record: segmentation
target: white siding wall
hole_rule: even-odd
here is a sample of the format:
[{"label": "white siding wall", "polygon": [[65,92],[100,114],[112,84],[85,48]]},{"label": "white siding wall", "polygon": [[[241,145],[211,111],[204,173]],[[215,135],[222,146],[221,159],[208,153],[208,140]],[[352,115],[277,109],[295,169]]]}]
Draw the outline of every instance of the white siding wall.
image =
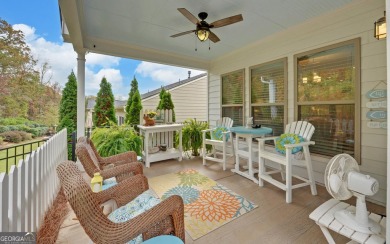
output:
[{"label": "white siding wall", "polygon": [[[386,40],[377,41],[373,36],[373,23],[382,16],[385,9],[385,0],[367,0],[347,6],[332,13],[320,16],[315,19],[271,36],[253,45],[239,49],[230,54],[212,62],[209,72],[209,119],[212,126],[220,116],[220,75],[232,71],[245,68],[245,117],[249,117],[249,67],[255,65],[281,58],[288,57],[288,122],[294,121],[294,69],[293,58],[295,54],[360,37],[361,41],[361,141],[361,171],[365,172],[379,180],[381,190],[370,200],[385,205],[386,199],[386,155],[387,147],[386,143],[387,133],[386,129],[371,129],[367,127],[367,120],[365,116],[367,111],[365,94],[382,80],[386,81]],[[323,183],[323,174],[329,158],[314,156],[314,169],[317,182]],[[382,85],[378,88],[385,89],[386,85]]]},{"label": "white siding wall", "polygon": [[[199,121],[207,121],[207,76],[201,78],[177,87],[169,91],[171,95],[175,108],[176,122],[182,122],[189,118],[195,118]],[[156,109],[157,106],[160,99],[158,95],[142,100],[143,109]]]}]

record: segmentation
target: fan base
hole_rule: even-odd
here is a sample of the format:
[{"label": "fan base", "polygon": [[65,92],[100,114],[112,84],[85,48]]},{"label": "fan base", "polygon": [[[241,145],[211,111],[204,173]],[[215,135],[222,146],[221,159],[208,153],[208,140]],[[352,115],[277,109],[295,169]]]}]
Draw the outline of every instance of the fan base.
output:
[{"label": "fan base", "polygon": [[379,224],[368,218],[367,222],[363,223],[359,223],[356,219],[356,216],[354,212],[351,212],[346,210],[342,210],[341,211],[337,211],[334,215],[337,221],[338,221],[342,224],[355,231],[367,234],[379,234],[381,230],[381,226]]}]

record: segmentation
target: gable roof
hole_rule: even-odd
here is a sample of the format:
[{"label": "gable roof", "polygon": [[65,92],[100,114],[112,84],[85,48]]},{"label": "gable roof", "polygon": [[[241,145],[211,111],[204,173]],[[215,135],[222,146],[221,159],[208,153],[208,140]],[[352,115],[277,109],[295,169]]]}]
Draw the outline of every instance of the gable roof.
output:
[{"label": "gable roof", "polygon": [[[166,90],[170,90],[177,87],[193,81],[203,77],[207,76],[207,73],[203,73],[193,77],[189,78],[185,80],[179,81],[162,87]],[[145,93],[141,95],[141,99],[143,100],[145,99],[153,96],[159,94],[162,88],[159,88],[146,93]]]}]

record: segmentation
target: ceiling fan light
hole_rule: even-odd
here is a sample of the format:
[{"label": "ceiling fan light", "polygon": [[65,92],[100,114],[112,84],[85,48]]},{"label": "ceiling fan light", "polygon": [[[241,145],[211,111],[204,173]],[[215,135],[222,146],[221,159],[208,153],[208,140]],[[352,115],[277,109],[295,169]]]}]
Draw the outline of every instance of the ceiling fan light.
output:
[{"label": "ceiling fan light", "polygon": [[200,29],[196,31],[196,34],[199,40],[202,42],[206,41],[208,38],[210,33],[209,30],[204,29]]}]

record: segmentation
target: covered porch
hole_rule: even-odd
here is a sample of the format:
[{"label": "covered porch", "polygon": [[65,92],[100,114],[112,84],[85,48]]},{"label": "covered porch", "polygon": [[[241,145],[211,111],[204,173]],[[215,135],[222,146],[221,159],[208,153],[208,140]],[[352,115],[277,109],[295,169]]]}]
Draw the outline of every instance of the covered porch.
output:
[{"label": "covered porch", "polygon": [[[275,106],[269,101],[257,102],[253,100],[255,87],[253,81],[257,68],[278,61],[282,62],[283,84],[282,99],[274,102],[283,112],[279,129],[288,123],[301,119],[308,119],[302,111],[311,105],[320,116],[320,106],[325,105],[329,107],[328,113],[342,114],[345,110],[329,108],[337,105],[350,106],[353,113],[348,117],[331,117],[332,121],[345,119],[347,128],[350,119],[354,122],[348,133],[353,136],[352,150],[344,148],[342,152],[351,152],[360,164],[360,170],[379,180],[380,191],[368,200],[383,206],[388,206],[389,186],[387,179],[389,151],[387,133],[387,120],[373,120],[386,124],[383,128],[372,128],[367,125],[372,120],[366,116],[370,109],[366,103],[372,101],[365,94],[374,89],[387,90],[386,80],[390,73],[387,63],[389,55],[386,39],[378,40],[374,37],[373,24],[390,5],[389,1],[379,0],[311,1],[296,1],[264,3],[253,1],[242,1],[235,3],[223,0],[199,3],[176,1],[160,4],[151,1],[133,2],[119,1],[115,4],[103,1],[59,1],[64,41],[72,43],[78,55],[78,136],[83,136],[85,116],[84,91],[89,82],[85,80],[84,70],[88,52],[96,53],[206,70],[208,74],[208,121],[212,126],[223,116],[233,117],[236,125],[244,125],[248,117],[255,117],[255,121],[265,123],[261,115],[274,116],[258,112],[260,107]],[[323,238],[319,229],[308,217],[309,213],[330,197],[324,188],[319,187],[319,196],[313,197],[306,188],[295,190],[293,204],[286,205],[283,197],[277,200],[275,195],[284,193],[269,185],[261,189],[252,182],[231,173],[223,172],[217,165],[215,170],[204,168],[199,160],[192,160],[188,163],[159,163],[145,170],[147,176],[153,176],[159,172],[172,172],[177,168],[190,166],[196,168],[232,189],[236,190],[250,198],[252,193],[259,199],[259,209],[247,216],[217,230],[205,242],[218,240],[231,241],[235,233],[249,243],[267,239],[271,242],[305,241]],[[352,97],[328,103],[301,100],[301,86],[310,78],[315,84],[321,81],[320,75],[311,70],[312,78],[305,76],[302,61],[306,57],[314,68],[316,64],[316,55],[349,45],[353,45],[353,65],[354,88],[350,89]],[[213,30],[222,41],[214,43],[200,42],[192,35],[170,38],[174,34],[193,29],[194,25],[177,12],[177,8],[186,8],[194,14],[204,11],[208,12],[210,21],[242,13],[244,21]],[[241,79],[233,81],[240,84],[241,99],[239,103],[225,103],[224,79],[236,72]],[[334,152],[327,148],[325,154],[318,150],[312,156],[316,183],[322,185],[326,165]],[[271,230],[260,233],[273,225],[273,231],[281,225],[286,225],[287,232],[277,235]],[[332,137],[322,139],[332,144],[341,142],[333,128]],[[298,217],[303,219],[303,229],[298,229],[294,222]],[[252,222],[259,233],[243,227]],[[249,232],[232,231],[241,220],[240,228]],[[263,201],[270,205],[268,211],[262,209]],[[351,143],[342,135],[338,135],[346,143]],[[305,174],[299,168],[295,168],[296,173]],[[325,134],[321,128],[317,125],[317,131]],[[386,235],[390,234],[388,222]],[[294,238],[292,233],[302,233]],[[277,218],[270,213],[281,215]],[[284,214],[291,219],[283,219]],[[270,118],[266,123],[273,123]]]}]

